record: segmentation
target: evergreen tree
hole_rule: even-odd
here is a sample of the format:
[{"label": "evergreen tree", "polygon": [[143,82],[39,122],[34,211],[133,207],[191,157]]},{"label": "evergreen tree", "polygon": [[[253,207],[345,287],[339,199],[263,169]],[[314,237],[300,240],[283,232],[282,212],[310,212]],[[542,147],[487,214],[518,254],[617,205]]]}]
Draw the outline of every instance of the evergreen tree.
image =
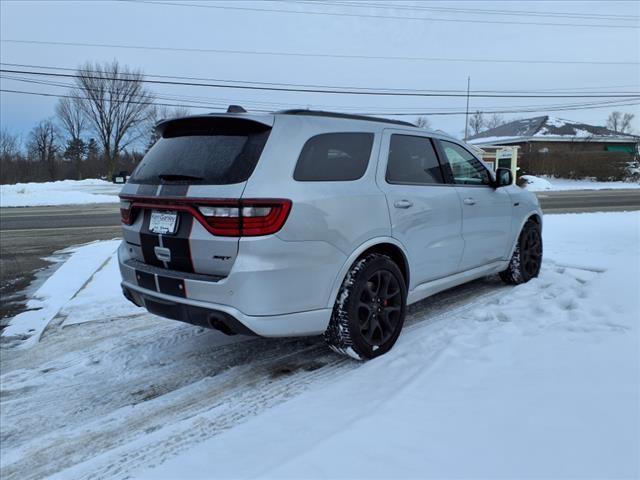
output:
[{"label": "evergreen tree", "polygon": [[74,163],[77,176],[77,180],[82,180],[81,166],[87,152],[87,146],[84,141],[80,138],[72,138],[67,141],[66,149],[63,154],[64,158]]}]

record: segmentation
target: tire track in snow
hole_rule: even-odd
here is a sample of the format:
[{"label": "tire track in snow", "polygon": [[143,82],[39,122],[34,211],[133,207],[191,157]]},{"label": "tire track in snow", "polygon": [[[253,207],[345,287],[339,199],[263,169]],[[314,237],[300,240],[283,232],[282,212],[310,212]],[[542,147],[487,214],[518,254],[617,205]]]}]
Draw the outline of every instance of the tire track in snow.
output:
[{"label": "tire track in snow", "polygon": [[[33,363],[32,368],[15,370],[2,377],[3,399],[3,425],[18,426],[2,432],[4,447],[1,477],[9,479],[40,478],[60,472],[61,478],[124,478],[136,469],[160,463],[177,452],[213,436],[305,390],[310,386],[357,368],[361,364],[330,353],[319,339],[254,339],[220,345],[221,339],[213,332],[145,317],[131,321],[135,335],[121,336],[122,320],[91,326],[79,325],[54,332],[41,345],[51,359],[55,344],[69,345],[75,330],[82,338],[99,328],[106,329],[99,340],[82,344],[57,362]],[[409,307],[406,334],[415,328],[459,316],[481,301],[501,293],[500,283],[494,279],[485,279],[451,290]],[[11,393],[22,384],[28,385],[50,367],[45,383],[36,383],[18,396]]]}]

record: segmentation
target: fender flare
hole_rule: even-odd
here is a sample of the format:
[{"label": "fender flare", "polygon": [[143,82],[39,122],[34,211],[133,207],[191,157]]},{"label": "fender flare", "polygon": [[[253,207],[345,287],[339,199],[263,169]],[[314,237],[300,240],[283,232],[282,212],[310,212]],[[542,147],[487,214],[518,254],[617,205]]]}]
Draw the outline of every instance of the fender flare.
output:
[{"label": "fender flare", "polygon": [[[406,249],[402,243],[393,237],[384,236],[370,239],[358,246],[347,258],[339,270],[333,282],[327,305],[328,308],[333,308],[336,299],[340,288],[348,272],[351,267],[362,253],[374,246],[381,244],[391,244],[399,248],[405,258],[407,271],[409,271],[410,265],[408,259],[409,257]],[[409,290],[409,285],[407,285],[407,290]]]},{"label": "fender flare", "polygon": [[542,232],[543,220],[543,212],[539,209],[532,209],[525,214],[518,228],[510,250],[508,254],[507,260],[510,261],[516,248],[517,242],[524,226],[529,219],[534,215],[540,218],[540,227]]}]

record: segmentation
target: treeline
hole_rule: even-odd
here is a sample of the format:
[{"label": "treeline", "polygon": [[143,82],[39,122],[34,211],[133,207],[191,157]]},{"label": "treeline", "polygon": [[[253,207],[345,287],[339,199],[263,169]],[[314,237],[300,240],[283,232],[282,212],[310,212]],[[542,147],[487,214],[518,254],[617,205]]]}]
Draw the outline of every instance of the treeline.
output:
[{"label": "treeline", "polygon": [[[35,126],[29,135],[25,143],[20,136],[11,134],[6,130],[0,131],[0,183],[5,184],[52,181],[68,179],[103,178],[110,178],[108,170],[99,145],[94,138],[70,140],[65,141],[64,137],[60,134],[52,120],[43,120]],[[114,170],[115,172],[124,171],[131,172],[143,156],[143,152],[133,151],[122,151],[118,156]]]},{"label": "treeline", "polygon": [[155,104],[155,96],[145,88],[142,73],[121,66],[116,62],[104,64],[86,64],[77,71],[73,86],[67,94],[59,99],[53,116],[37,123],[25,138],[4,129],[0,130],[0,183],[38,182],[68,179],[101,178],[111,179],[112,175],[121,171],[131,172],[156,139],[153,128],[160,119],[189,114],[185,108],[169,108]]}]

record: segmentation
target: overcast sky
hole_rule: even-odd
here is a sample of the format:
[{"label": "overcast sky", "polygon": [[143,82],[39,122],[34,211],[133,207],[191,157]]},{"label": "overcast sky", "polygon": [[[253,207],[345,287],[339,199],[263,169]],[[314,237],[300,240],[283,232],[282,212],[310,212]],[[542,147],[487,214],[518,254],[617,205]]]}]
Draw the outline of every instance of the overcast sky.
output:
[{"label": "overcast sky", "polygon": [[[1,60],[5,69],[17,68],[5,64],[74,68],[86,61],[117,61],[150,74],[255,82],[322,85],[380,89],[465,90],[470,75],[472,90],[533,90],[551,94],[557,89],[568,89],[568,93],[625,92],[640,94],[640,2],[586,2],[582,1],[554,2],[400,2],[368,0],[356,6],[327,2],[206,2],[194,0],[166,3],[120,1],[0,1]],[[167,103],[184,103],[189,100],[221,105],[233,103],[261,109],[303,107],[366,112],[409,112],[464,111],[466,98],[407,97],[348,95],[149,85],[155,93],[174,99]],[[613,107],[554,112],[545,106],[617,100],[629,104],[629,99],[583,98],[513,99],[471,98],[470,110],[540,108],[540,112],[508,114],[507,118],[549,115],[601,125]],[[25,136],[38,120],[53,115],[56,98],[1,92],[1,127]],[[65,87],[21,82],[5,78],[0,81],[1,89],[65,94]],[[464,115],[430,117],[431,125],[460,137],[464,127]],[[7,40],[96,44],[107,44],[111,47],[14,43]],[[638,105],[615,107],[640,116]],[[169,47],[183,51],[113,47]],[[464,59],[468,61],[437,61],[433,58]],[[215,107],[191,110],[195,113],[214,110]],[[39,78],[64,83],[70,79]],[[494,60],[517,60],[521,63],[498,62]],[[213,52],[209,50],[231,50],[236,53]],[[523,12],[516,15],[504,15],[510,11]],[[640,128],[640,117],[635,120],[636,129]]]}]

